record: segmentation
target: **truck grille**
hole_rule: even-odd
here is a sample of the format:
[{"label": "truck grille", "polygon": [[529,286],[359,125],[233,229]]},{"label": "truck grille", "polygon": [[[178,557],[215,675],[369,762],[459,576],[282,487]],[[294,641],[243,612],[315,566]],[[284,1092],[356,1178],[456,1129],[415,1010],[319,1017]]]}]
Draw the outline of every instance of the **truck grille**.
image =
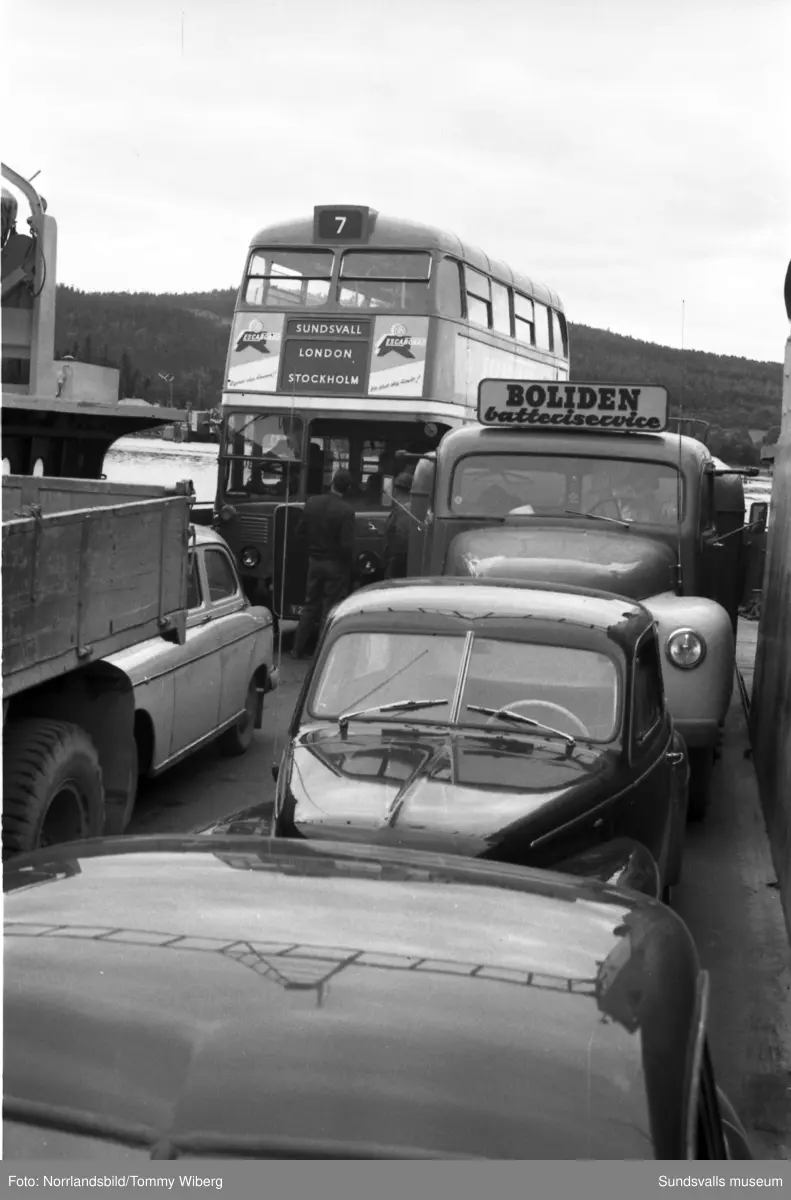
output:
[{"label": "truck grille", "polygon": [[271,519],[268,514],[245,514],[237,516],[238,529],[242,539],[265,545],[268,544]]}]

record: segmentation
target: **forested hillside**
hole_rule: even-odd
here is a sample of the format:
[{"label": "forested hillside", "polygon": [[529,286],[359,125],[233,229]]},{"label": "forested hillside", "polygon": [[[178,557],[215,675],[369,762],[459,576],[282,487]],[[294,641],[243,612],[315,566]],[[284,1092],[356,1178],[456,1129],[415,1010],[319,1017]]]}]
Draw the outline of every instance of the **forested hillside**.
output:
[{"label": "forested hillside", "polygon": [[[58,355],[71,354],[82,361],[121,368],[121,397],[135,396],[160,403],[209,408],[219,404],[235,288],[202,293],[87,293],[65,286],[58,287],[56,345]],[[704,419],[712,425],[710,441],[713,451],[732,461],[754,462],[758,457],[747,430],[769,431],[780,422],[782,365],[667,347],[580,325],[570,325],[572,380],[656,383],[669,388],[673,414]]]}]

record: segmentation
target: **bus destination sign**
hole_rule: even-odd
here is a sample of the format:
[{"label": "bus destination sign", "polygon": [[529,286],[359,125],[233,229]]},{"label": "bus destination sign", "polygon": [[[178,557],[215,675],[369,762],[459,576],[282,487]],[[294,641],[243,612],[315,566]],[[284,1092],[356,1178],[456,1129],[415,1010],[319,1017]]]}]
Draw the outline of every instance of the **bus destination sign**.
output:
[{"label": "bus destination sign", "polygon": [[315,206],[314,211],[314,240],[324,242],[338,242],[342,243],[366,241],[369,235],[369,227],[371,212],[370,208],[357,206]]},{"label": "bus destination sign", "polygon": [[513,380],[488,378],[480,382],[478,392],[478,419],[481,424],[501,428],[525,428],[534,429],[567,428],[608,433],[621,431],[658,432],[666,429],[668,417],[668,390],[662,386],[589,383],[549,383],[545,380]]},{"label": "bus destination sign", "polygon": [[369,341],[363,340],[320,338],[311,339],[290,338],[285,343],[282,361],[280,391],[296,394],[365,395],[369,357]]}]

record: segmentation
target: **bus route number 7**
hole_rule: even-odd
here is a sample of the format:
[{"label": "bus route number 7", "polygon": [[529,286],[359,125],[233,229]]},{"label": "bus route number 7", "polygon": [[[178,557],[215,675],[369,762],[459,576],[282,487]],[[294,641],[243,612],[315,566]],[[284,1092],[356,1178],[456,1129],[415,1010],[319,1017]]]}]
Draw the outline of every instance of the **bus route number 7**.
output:
[{"label": "bus route number 7", "polygon": [[315,210],[316,218],[315,232],[319,240],[327,239],[332,241],[359,240],[364,237],[365,219],[366,214],[365,210],[352,209],[344,209],[320,208]]}]

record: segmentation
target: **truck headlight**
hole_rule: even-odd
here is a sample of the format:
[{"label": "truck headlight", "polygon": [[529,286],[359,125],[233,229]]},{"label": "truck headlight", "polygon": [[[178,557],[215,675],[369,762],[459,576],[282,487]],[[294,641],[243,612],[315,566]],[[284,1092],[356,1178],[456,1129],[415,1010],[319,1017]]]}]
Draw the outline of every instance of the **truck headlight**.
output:
[{"label": "truck headlight", "polygon": [[673,665],[682,669],[691,669],[701,664],[705,657],[706,651],[706,645],[704,639],[691,628],[682,628],[673,632],[668,638],[666,645],[666,653],[669,660]]},{"label": "truck headlight", "polygon": [[260,553],[253,547],[246,547],[242,549],[240,556],[240,562],[244,568],[251,569],[257,565],[260,559]]}]

